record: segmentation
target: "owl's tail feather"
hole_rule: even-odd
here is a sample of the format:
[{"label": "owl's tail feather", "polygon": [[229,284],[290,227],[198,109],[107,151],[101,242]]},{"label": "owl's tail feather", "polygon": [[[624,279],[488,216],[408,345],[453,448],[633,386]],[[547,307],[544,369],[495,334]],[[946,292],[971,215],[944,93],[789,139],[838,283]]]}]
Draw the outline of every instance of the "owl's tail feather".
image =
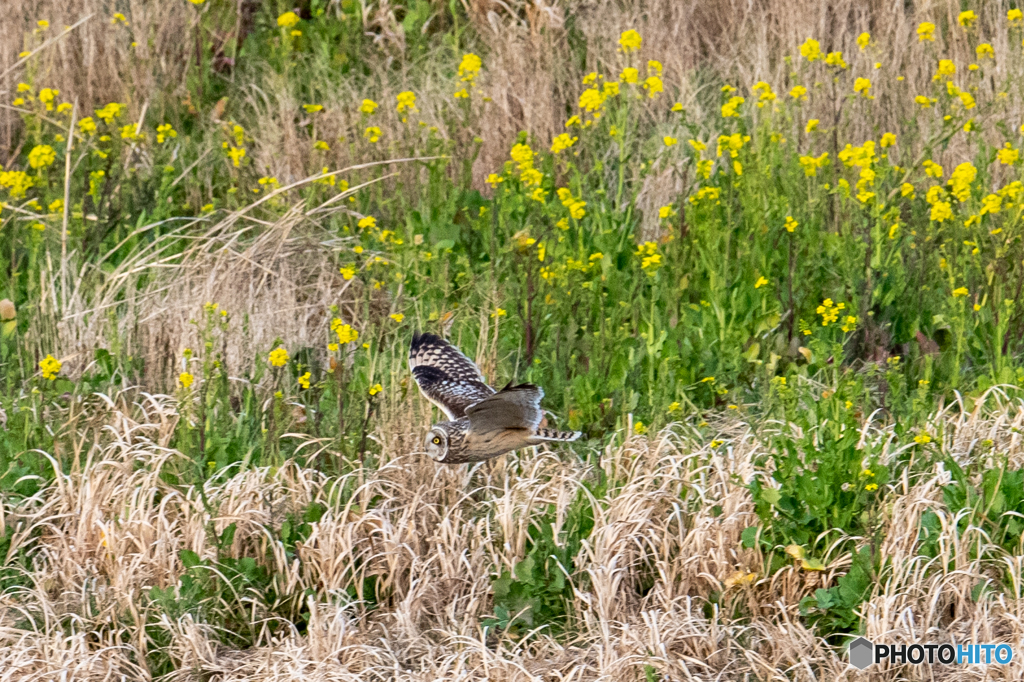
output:
[{"label": "owl's tail feather", "polygon": [[583,434],[578,431],[560,431],[552,429],[540,428],[535,435],[529,439],[534,442],[559,441],[574,441],[580,438]]}]

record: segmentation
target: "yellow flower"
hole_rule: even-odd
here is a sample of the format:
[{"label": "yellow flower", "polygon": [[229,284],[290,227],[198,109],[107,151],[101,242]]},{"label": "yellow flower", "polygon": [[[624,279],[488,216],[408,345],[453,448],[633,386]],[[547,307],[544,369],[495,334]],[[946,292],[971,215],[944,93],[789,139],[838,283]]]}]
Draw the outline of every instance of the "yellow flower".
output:
[{"label": "yellow flower", "polygon": [[671,108],[672,113],[673,112],[679,112],[683,111],[683,107],[681,103],[677,102],[676,101]]},{"label": "yellow flower", "polygon": [[952,294],[954,298],[961,297],[965,297],[969,295],[969,290],[965,287],[960,287],[953,290]]},{"label": "yellow flower", "polygon": [[634,84],[638,83],[639,72],[638,69],[631,67],[626,67],[619,75],[620,81],[630,84]]},{"label": "yellow flower", "polygon": [[979,60],[987,58],[994,59],[995,55],[993,47],[987,43],[981,43],[976,48],[976,55]]},{"label": "yellow flower", "polygon": [[468,53],[463,56],[458,69],[458,74],[462,81],[472,83],[482,68],[482,61],[480,57],[472,53]]},{"label": "yellow flower", "polygon": [[376,126],[369,126],[366,130],[362,131],[362,135],[372,142],[378,141],[381,137],[381,129]]},{"label": "yellow flower", "polygon": [[937,73],[935,78],[954,76],[957,70],[955,64],[952,60],[946,59],[942,59],[939,61]]},{"label": "yellow flower", "polygon": [[822,55],[819,42],[808,37],[805,42],[801,45],[799,49],[801,56],[811,62],[821,59]]},{"label": "yellow flower", "polygon": [[845,333],[853,331],[856,327],[858,320],[856,316],[849,315],[844,318],[843,324],[840,329]]},{"label": "yellow flower", "polygon": [[939,201],[934,204],[930,212],[930,220],[940,223],[952,217],[952,211],[950,203]]},{"label": "yellow flower", "polygon": [[521,173],[520,180],[526,186],[539,186],[542,182],[544,177],[542,172],[534,168],[527,168]]},{"label": "yellow flower", "polygon": [[794,99],[800,101],[807,101],[807,91],[806,87],[800,85],[796,85],[789,91],[789,95]]},{"label": "yellow flower", "polygon": [[376,221],[375,217],[371,216],[366,216],[358,221],[357,226],[361,229],[372,228],[376,227]]},{"label": "yellow flower", "polygon": [[871,98],[869,93],[871,86],[870,80],[865,78],[856,78],[854,85],[854,92],[859,94],[864,97]]},{"label": "yellow flower", "polygon": [[492,173],[486,178],[486,182],[490,184],[492,188],[496,188],[498,184],[504,181],[502,177],[496,174]]},{"label": "yellow flower", "polygon": [[816,176],[818,168],[824,167],[828,162],[828,152],[824,152],[818,157],[814,157],[807,155],[802,156],[799,158],[799,162],[803,168],[806,176],[809,177]]},{"label": "yellow flower", "polygon": [[54,149],[48,145],[37,145],[29,152],[29,163],[32,168],[37,169],[44,168],[54,163],[56,158]]},{"label": "yellow flower", "polygon": [[825,62],[828,66],[832,66],[837,67],[842,70],[846,70],[847,66],[846,62],[843,59],[842,51],[834,51],[836,52],[831,52],[826,55]]},{"label": "yellow flower", "polygon": [[923,22],[917,27],[916,33],[917,33],[919,42],[934,41],[935,24],[928,22]]},{"label": "yellow flower", "polygon": [[311,373],[307,372],[302,375],[297,380],[299,384],[302,389],[309,389],[310,385],[310,379]]},{"label": "yellow flower", "polygon": [[1000,163],[1006,165],[1012,165],[1019,159],[1019,150],[1012,148],[1009,142],[1006,142],[1004,148],[997,151],[997,157]]},{"label": "yellow flower", "polygon": [[1011,23],[1018,23],[1024,20],[1024,12],[1020,9],[1010,9],[1007,13],[1007,21]]},{"label": "yellow flower", "polygon": [[663,81],[657,76],[649,76],[644,82],[643,86],[648,92],[648,97],[652,99],[656,98],[658,94],[664,92]]},{"label": "yellow flower", "polygon": [[885,148],[889,147],[895,144],[897,139],[895,134],[887,132],[882,135],[880,142],[880,147]]},{"label": "yellow flower", "polygon": [[977,16],[974,11],[970,10],[959,12],[957,20],[958,24],[966,28],[970,28],[976,20]]},{"label": "yellow flower", "polygon": [[673,413],[679,411],[681,408],[681,404],[678,402],[672,402],[668,407],[668,412]]},{"label": "yellow flower", "polygon": [[374,396],[383,391],[383,387],[379,382],[369,388],[369,395]]},{"label": "yellow flower", "polygon": [[63,364],[49,353],[44,359],[39,362],[39,368],[41,371],[43,377],[51,381],[55,380]]},{"label": "yellow flower", "polygon": [[329,352],[337,352],[339,349],[339,344],[335,343],[329,343],[327,347]]},{"label": "yellow flower", "polygon": [[808,133],[814,132],[819,126],[820,120],[815,118],[812,118],[807,121],[805,128],[805,132]]},{"label": "yellow flower", "polygon": [[282,347],[279,347],[270,352],[268,359],[271,365],[275,367],[282,367],[287,363],[289,356],[287,350]]},{"label": "yellow flower", "polygon": [[299,23],[300,19],[296,13],[291,11],[289,11],[280,15],[277,19],[277,26],[284,28],[291,28]]},{"label": "yellow flower", "polygon": [[732,96],[726,104],[722,106],[722,118],[739,117],[739,113],[737,111],[738,106],[746,101],[742,96]]},{"label": "yellow flower", "polygon": [[631,29],[622,33],[619,39],[620,51],[626,54],[637,51],[641,48],[642,42],[642,36],[635,30]]},{"label": "yellow flower", "polygon": [[232,162],[234,167],[240,167],[241,160],[246,156],[246,152],[245,148],[240,148],[231,146],[227,153]]},{"label": "yellow flower", "polygon": [[671,205],[666,205],[659,208],[659,219],[667,219],[673,215],[673,210]]},{"label": "yellow flower", "polygon": [[593,88],[583,91],[578,102],[580,108],[587,112],[599,112],[604,102],[604,96],[601,91]]},{"label": "yellow flower", "polygon": [[866,492],[867,491],[873,491],[877,489],[878,485],[875,483],[868,483],[865,487]]},{"label": "yellow flower", "polygon": [[965,162],[958,165],[951,174],[948,184],[951,186],[951,193],[961,202],[966,201],[970,196],[970,187],[977,175],[977,169],[969,162]]},{"label": "yellow flower", "polygon": [[858,37],[856,41],[858,46],[861,51],[865,50],[868,46],[871,38],[870,33],[866,32],[862,32]]},{"label": "yellow flower", "polygon": [[183,372],[179,374],[179,381],[183,388],[188,389],[192,384],[194,380],[194,376],[188,372]]},{"label": "yellow flower", "polygon": [[666,147],[670,147],[678,143],[678,139],[673,137],[667,136],[663,136],[663,142]]},{"label": "yellow flower", "polygon": [[407,111],[412,112],[416,112],[416,95],[411,91],[404,91],[396,96],[398,113]]},{"label": "yellow flower", "polygon": [[158,144],[162,144],[169,138],[177,138],[177,133],[170,123],[166,123],[158,126],[157,129],[157,140]]},{"label": "yellow flower", "polygon": [[925,433],[921,433],[914,437],[914,441],[919,444],[924,444],[931,443],[932,439],[929,434]]},{"label": "yellow flower", "polygon": [[59,94],[59,89],[43,88],[39,94],[39,101],[45,105],[47,111],[52,111],[54,107],[53,103],[55,99]]},{"label": "yellow flower", "polygon": [[105,123],[110,124],[117,118],[120,116],[125,106],[118,103],[109,103],[101,109],[95,111],[98,118],[102,119]]},{"label": "yellow flower", "polygon": [[786,216],[784,226],[787,232],[793,233],[799,224],[792,216]]},{"label": "yellow flower", "polygon": [[350,280],[354,277],[356,272],[355,268],[351,267],[340,267],[340,273],[345,281]]},{"label": "yellow flower", "polygon": [[531,199],[540,203],[544,203],[547,192],[541,187],[536,187],[529,195]]},{"label": "yellow flower", "polygon": [[323,106],[319,104],[303,104],[303,107],[306,112],[311,114],[319,112],[323,110]]},{"label": "yellow flower", "polygon": [[397,323],[401,323],[404,319],[404,314],[400,313],[395,313],[388,316]]},{"label": "yellow flower", "polygon": [[914,98],[915,103],[919,104],[923,108],[930,108],[935,100],[923,95],[919,95]]},{"label": "yellow flower", "polygon": [[360,112],[368,115],[373,114],[376,109],[379,105],[375,101],[368,99],[363,99],[359,109]]},{"label": "yellow flower", "polygon": [[769,284],[769,280],[762,276],[755,282],[754,288],[758,289],[765,285]]},{"label": "yellow flower", "polygon": [[340,318],[334,318],[331,323],[331,329],[337,336],[339,344],[346,344],[356,340],[359,336],[358,331],[353,328],[350,325],[344,324]]},{"label": "yellow flower", "polygon": [[315,150],[326,151],[330,150],[328,143],[322,140],[317,140],[313,146]]},{"label": "yellow flower", "polygon": [[646,433],[649,428],[640,421],[636,421],[634,424],[634,433],[638,435],[642,435]]},{"label": "yellow flower", "polygon": [[573,146],[573,145],[578,139],[578,137],[573,137],[566,133],[562,133],[554,138],[550,150],[551,152],[557,154]]},{"label": "yellow flower", "polygon": [[822,316],[822,326],[826,327],[830,324],[835,322],[838,318],[841,310],[845,309],[845,304],[841,302],[837,304],[833,302],[831,298],[826,298],[821,305],[816,308],[816,313]]},{"label": "yellow flower", "polygon": [[922,163],[926,173],[930,177],[941,178],[944,172],[942,166],[929,159],[925,159]]}]

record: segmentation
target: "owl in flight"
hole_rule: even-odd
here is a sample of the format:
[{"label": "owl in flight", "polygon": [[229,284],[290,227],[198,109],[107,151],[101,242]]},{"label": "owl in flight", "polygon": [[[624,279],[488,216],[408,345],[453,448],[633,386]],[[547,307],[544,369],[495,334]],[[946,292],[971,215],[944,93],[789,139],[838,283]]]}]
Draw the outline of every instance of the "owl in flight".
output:
[{"label": "owl in flight", "polygon": [[542,414],[540,403],[543,393],[541,388],[532,384],[510,385],[498,391],[487,385],[475,364],[450,343],[434,334],[414,334],[410,350],[409,365],[423,395],[444,412],[449,420],[434,424],[426,438],[425,444],[429,457],[440,463],[457,464],[487,460],[513,450],[550,441],[575,441],[582,433],[541,428]]}]

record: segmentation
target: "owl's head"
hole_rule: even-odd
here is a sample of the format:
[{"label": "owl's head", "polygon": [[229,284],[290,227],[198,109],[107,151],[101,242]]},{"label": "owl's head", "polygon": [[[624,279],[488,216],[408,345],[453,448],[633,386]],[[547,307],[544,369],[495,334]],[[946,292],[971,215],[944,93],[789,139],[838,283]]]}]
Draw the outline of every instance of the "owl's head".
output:
[{"label": "owl's head", "polygon": [[447,431],[435,425],[426,436],[425,445],[428,456],[435,461],[443,461],[447,456],[449,449],[449,440]]}]

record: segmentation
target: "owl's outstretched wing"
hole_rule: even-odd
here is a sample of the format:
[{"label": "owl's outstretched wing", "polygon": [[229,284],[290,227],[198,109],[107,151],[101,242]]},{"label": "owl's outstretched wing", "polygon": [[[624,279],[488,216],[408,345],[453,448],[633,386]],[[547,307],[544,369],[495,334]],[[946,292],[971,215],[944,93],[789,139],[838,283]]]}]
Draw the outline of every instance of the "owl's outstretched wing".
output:
[{"label": "owl's outstretched wing", "polygon": [[409,362],[412,373],[423,395],[442,410],[451,421],[466,416],[466,408],[495,394],[494,389],[487,385],[475,364],[450,343],[433,334],[414,334],[410,349]]},{"label": "owl's outstretched wing", "polygon": [[509,386],[466,408],[465,412],[470,421],[469,435],[482,435],[496,431],[521,430],[530,435],[535,434],[540,425],[543,416],[540,406],[540,402],[543,396],[543,389],[532,384],[523,384],[516,386]]}]

